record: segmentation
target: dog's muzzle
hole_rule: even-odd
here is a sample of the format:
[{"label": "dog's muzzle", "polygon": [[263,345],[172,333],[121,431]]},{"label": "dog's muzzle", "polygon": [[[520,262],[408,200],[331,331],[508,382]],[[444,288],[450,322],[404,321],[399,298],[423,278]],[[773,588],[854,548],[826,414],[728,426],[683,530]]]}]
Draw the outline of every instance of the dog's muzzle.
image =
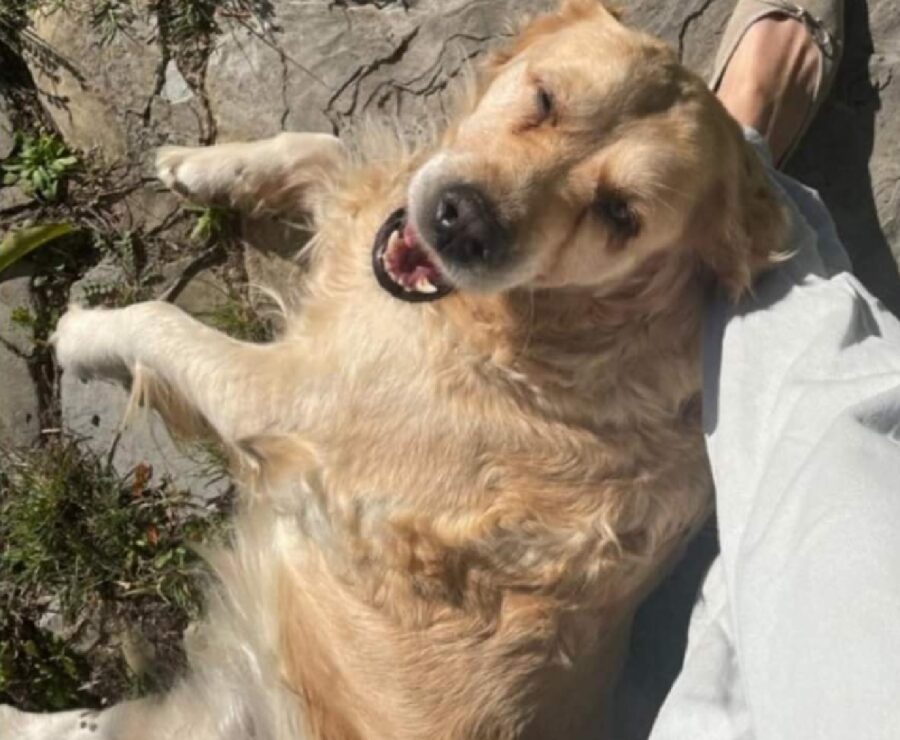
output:
[{"label": "dog's muzzle", "polygon": [[443,261],[452,267],[483,270],[500,267],[505,264],[509,256],[510,242],[509,234],[501,223],[494,206],[481,190],[471,185],[452,185],[438,193],[425,236]]}]

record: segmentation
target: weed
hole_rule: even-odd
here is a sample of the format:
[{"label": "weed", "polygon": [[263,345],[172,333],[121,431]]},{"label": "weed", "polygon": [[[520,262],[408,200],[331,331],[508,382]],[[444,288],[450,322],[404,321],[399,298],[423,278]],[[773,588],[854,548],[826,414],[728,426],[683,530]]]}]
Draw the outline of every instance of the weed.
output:
[{"label": "weed", "polygon": [[[168,654],[159,655],[165,662],[180,663],[177,647],[183,628],[200,613],[199,576],[204,570],[191,545],[221,534],[225,514],[219,507],[202,508],[164,482],[155,482],[148,467],[140,465],[125,479],[70,440],[61,439],[44,448],[26,452],[6,452],[0,470],[0,701],[41,709],[100,704],[134,694],[138,687],[125,665],[121,650],[110,632],[127,623],[141,625]],[[48,630],[47,614],[56,613],[65,627]],[[80,649],[88,639],[92,645],[85,655]]]},{"label": "weed", "polygon": [[211,310],[198,315],[197,318],[236,339],[243,341],[262,343],[273,340],[273,328],[271,323],[262,316],[243,298],[230,292],[226,300]]},{"label": "weed", "polygon": [[113,41],[120,32],[130,27],[136,21],[136,15],[131,0],[98,0],[90,11],[90,25],[98,35],[100,45],[106,45]]},{"label": "weed", "polygon": [[28,308],[24,306],[19,306],[12,309],[10,316],[11,323],[24,329],[34,332],[39,318]]},{"label": "weed", "polygon": [[0,242],[0,273],[24,257],[40,247],[50,244],[59,239],[73,233],[76,229],[71,224],[65,223],[32,226],[11,230]]},{"label": "weed", "polygon": [[151,298],[153,293],[152,288],[161,280],[161,276],[146,267],[140,235],[131,231],[111,234],[94,233],[93,246],[98,253],[117,267],[119,273],[114,278],[82,283],[82,291],[89,306],[122,307]]},{"label": "weed", "polygon": [[157,15],[161,28],[165,29],[168,41],[177,46],[184,46],[190,43],[206,41],[223,32],[223,21],[234,19],[242,23],[252,18],[264,24],[273,16],[272,0],[152,0],[150,6]]},{"label": "weed", "polygon": [[208,206],[206,207],[187,205],[183,207],[196,215],[195,225],[190,235],[191,239],[197,242],[208,244],[214,240],[226,234],[228,230],[229,212],[223,208]]},{"label": "weed", "polygon": [[55,202],[59,200],[65,180],[78,163],[77,159],[69,150],[61,139],[54,134],[42,133],[31,135],[20,131],[15,134],[15,152],[2,167],[4,185],[19,185],[45,202]]}]

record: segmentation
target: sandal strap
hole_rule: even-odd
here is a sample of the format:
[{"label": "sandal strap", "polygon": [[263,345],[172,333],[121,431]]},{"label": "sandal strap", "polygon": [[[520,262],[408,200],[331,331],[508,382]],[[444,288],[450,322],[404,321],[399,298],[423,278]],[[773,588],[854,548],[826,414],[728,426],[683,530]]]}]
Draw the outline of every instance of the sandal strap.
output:
[{"label": "sandal strap", "polygon": [[786,15],[804,24],[811,36],[827,59],[836,59],[840,53],[840,41],[829,30],[823,20],[815,16],[807,9],[795,3],[784,0],[757,0],[762,4],[771,6],[774,12]]},{"label": "sandal strap", "polygon": [[820,54],[819,72],[812,104],[805,119],[793,140],[777,163],[780,167],[794,152],[820,109],[835,78],[844,43],[844,0],[739,0],[724,33],[722,44],[717,54],[714,71],[710,86],[714,92],[718,89],[730,61],[745,34],[753,24],[765,18],[778,15],[792,19],[802,24],[809,34]]}]

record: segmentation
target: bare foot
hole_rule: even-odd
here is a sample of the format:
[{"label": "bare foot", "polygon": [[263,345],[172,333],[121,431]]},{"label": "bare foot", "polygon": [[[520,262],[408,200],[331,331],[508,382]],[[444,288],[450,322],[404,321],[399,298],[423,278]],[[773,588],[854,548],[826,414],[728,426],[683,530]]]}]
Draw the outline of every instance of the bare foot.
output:
[{"label": "bare foot", "polygon": [[767,142],[775,162],[780,164],[799,133],[813,104],[820,75],[820,59],[818,47],[804,25],[796,20],[785,16],[769,16],[755,22],[746,32],[728,64],[717,93],[720,100],[737,121],[758,131]]}]

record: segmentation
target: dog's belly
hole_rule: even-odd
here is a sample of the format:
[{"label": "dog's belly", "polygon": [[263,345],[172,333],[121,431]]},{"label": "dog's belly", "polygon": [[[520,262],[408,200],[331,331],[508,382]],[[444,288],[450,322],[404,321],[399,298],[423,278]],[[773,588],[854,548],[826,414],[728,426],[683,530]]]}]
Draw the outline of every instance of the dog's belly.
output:
[{"label": "dog's belly", "polygon": [[[503,722],[509,738],[601,737],[627,636],[630,615],[681,539],[704,519],[709,506],[708,473],[699,432],[685,437],[677,450],[650,450],[658,465],[642,467],[630,481],[597,467],[598,461],[625,455],[618,443],[526,419],[507,425],[473,414],[460,421],[460,415],[432,398],[429,412],[399,418],[368,398],[352,404],[310,433],[322,450],[330,527],[324,539],[309,542],[315,553],[313,570],[293,569],[282,592],[291,621],[282,624],[280,653],[293,663],[287,670],[299,694],[310,698],[315,721],[341,728],[334,738],[494,737],[471,730],[480,723]],[[563,624],[563,612],[579,623],[575,629]],[[491,685],[493,705],[478,691]],[[610,554],[618,548],[626,555],[618,564]],[[311,640],[317,669],[310,671]],[[328,675],[329,688],[316,687]],[[637,567],[630,556],[645,558]]]},{"label": "dog's belly", "polygon": [[[709,480],[698,416],[680,415],[671,376],[694,376],[691,359],[668,363],[667,386],[646,392],[655,377],[648,374],[638,406],[611,377],[606,390],[555,398],[528,377],[446,349],[437,354],[424,322],[409,319],[410,308],[360,291],[332,311],[315,307],[305,329],[309,359],[300,372],[292,431],[316,451],[318,488],[312,495],[296,484],[278,499],[315,512],[294,518],[309,557],[289,557],[281,589],[279,647],[285,677],[321,738],[558,738],[597,737],[605,722],[632,611],[683,536],[704,518],[709,506]],[[630,407],[642,409],[638,420],[627,416]],[[318,315],[327,316],[328,326],[313,323]]]}]

